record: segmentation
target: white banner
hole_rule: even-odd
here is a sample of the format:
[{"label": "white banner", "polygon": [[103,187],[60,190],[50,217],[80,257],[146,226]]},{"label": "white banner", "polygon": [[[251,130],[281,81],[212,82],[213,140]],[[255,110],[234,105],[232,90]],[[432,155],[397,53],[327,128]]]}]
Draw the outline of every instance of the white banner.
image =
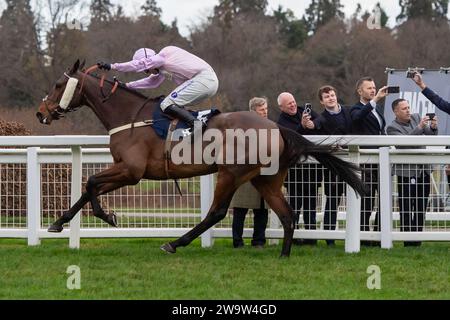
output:
[{"label": "white banner", "polygon": [[[418,113],[422,116],[424,116],[428,113],[435,113],[438,118],[439,135],[450,135],[450,115],[440,110],[427,99],[421,92],[421,90],[412,79],[406,77],[407,71],[405,70],[396,70],[388,73],[388,86],[400,86],[400,93],[396,94],[389,94],[385,101],[385,119],[388,126],[393,121],[395,117],[392,111],[392,103],[395,99],[402,98],[408,100],[411,108],[411,113]],[[439,95],[446,101],[450,101],[450,73],[446,73],[438,70],[426,70],[421,74],[427,86]]]}]

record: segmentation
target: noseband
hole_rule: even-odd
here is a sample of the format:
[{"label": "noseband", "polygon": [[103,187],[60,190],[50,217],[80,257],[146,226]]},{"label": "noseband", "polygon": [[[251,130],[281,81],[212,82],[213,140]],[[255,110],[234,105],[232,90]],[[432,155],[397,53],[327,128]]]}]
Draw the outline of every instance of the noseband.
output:
[{"label": "noseband", "polygon": [[[57,120],[64,117],[65,113],[76,111],[79,107],[75,108],[70,108],[70,103],[73,98],[73,93],[78,85],[78,79],[71,77],[66,73],[63,75],[69,79],[69,81],[74,78],[76,81],[76,85],[74,80],[71,84],[75,87],[70,90],[74,91],[71,93],[67,93],[68,88],[66,87],[60,102],[49,99],[47,95],[43,100],[46,110],[53,120]],[[51,111],[46,101],[56,104],[58,106],[52,111]],[[60,105],[64,102],[64,106]]]},{"label": "noseband", "polygon": [[[63,75],[68,78],[68,82],[69,88],[67,85],[60,102],[55,101],[48,98],[48,95],[42,100],[45,106],[47,112],[52,119],[53,120],[57,120],[64,117],[64,113],[72,112],[77,110],[82,106],[74,107],[70,107],[70,104],[73,98],[73,94],[79,86],[79,94],[81,94],[84,84],[86,76],[91,72],[99,68],[96,64],[83,72],[83,76],[80,86],[79,80],[75,78],[70,76],[66,73]],[[109,94],[105,95],[103,89],[106,75],[104,73],[100,80],[100,90],[103,97],[103,102],[106,102],[116,91],[120,82],[115,78],[113,88]],[[47,103],[48,101],[58,106],[52,111],[51,111]],[[68,93],[68,88],[70,90]]]}]

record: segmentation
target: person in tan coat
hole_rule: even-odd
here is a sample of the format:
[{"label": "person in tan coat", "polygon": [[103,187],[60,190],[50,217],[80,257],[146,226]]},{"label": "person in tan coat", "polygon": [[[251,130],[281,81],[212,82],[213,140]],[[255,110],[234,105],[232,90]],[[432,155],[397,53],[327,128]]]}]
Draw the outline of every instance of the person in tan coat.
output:
[{"label": "person in tan coat", "polygon": [[[233,245],[235,248],[244,247],[243,233],[245,217],[249,209],[252,209],[254,216],[254,228],[253,237],[251,243],[253,247],[263,247],[266,242],[265,233],[268,220],[268,208],[263,198],[250,182],[247,182],[238,189],[235,194],[230,205],[233,209],[233,218],[232,227]],[[267,98],[254,97],[250,100],[249,105],[250,110],[255,112],[259,115],[267,118],[268,108]]]}]

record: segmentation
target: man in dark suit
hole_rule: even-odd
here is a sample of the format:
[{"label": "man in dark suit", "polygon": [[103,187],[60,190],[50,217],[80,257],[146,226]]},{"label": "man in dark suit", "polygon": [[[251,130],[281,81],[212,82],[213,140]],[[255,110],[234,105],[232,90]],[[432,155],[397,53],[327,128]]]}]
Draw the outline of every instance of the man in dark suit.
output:
[{"label": "man in dark suit", "polygon": [[[288,175],[285,185],[288,191],[288,200],[297,218],[297,225],[298,223],[301,208],[303,207],[303,216],[305,229],[312,230],[316,229],[316,209],[317,189],[322,180],[322,173],[323,167],[315,164],[303,164],[289,169]],[[314,130],[320,127],[319,116],[315,111],[306,112],[304,107],[298,107],[294,96],[287,92],[282,92],[277,99],[281,113],[277,122],[278,124],[291,129],[303,135],[314,134]],[[315,245],[318,241],[313,239],[305,240],[300,240],[294,239],[294,244],[308,244]]]},{"label": "man in dark suit", "polygon": [[[324,109],[319,118],[320,124],[316,134],[327,135],[349,135],[353,133],[353,121],[351,117],[350,108],[342,106],[338,103],[337,90],[331,86],[327,85],[322,87],[318,90],[318,97],[320,102]],[[327,198],[324,216],[324,230],[335,230],[337,219],[337,210],[340,198],[345,192],[345,185],[340,177],[336,176],[330,170],[326,169],[324,171],[324,186],[326,198]],[[327,245],[334,245],[334,240],[326,240]]]},{"label": "man in dark suit", "polygon": [[[351,115],[353,123],[355,124],[353,133],[357,135],[385,135],[385,130],[386,122],[384,116],[384,106],[378,105],[378,102],[387,96],[387,86],[382,87],[378,92],[374,81],[371,77],[363,77],[356,83],[356,90],[359,96],[359,102],[354,105],[351,109]],[[370,231],[370,226],[369,221],[373,208],[375,199],[375,195],[378,189],[379,173],[377,164],[362,164],[364,170],[363,175],[363,180],[370,188],[370,196],[363,197],[361,204],[361,231]],[[379,214],[376,212],[374,231],[379,231]],[[380,244],[368,241],[362,241],[361,244],[368,246]]]}]

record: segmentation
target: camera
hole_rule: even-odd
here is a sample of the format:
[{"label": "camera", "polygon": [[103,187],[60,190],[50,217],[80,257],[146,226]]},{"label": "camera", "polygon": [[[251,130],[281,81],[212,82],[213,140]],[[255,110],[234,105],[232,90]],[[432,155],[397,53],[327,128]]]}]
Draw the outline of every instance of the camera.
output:
[{"label": "camera", "polygon": [[304,109],[305,107],[305,111],[307,114],[311,114],[312,108],[312,107],[311,103],[305,103]]},{"label": "camera", "polygon": [[426,113],[426,116],[428,116],[431,122],[432,119],[433,121],[434,116],[435,118],[435,113]]},{"label": "camera", "polygon": [[387,93],[391,94],[392,93],[399,93],[400,91],[400,87],[398,86],[389,86],[387,89]]}]

